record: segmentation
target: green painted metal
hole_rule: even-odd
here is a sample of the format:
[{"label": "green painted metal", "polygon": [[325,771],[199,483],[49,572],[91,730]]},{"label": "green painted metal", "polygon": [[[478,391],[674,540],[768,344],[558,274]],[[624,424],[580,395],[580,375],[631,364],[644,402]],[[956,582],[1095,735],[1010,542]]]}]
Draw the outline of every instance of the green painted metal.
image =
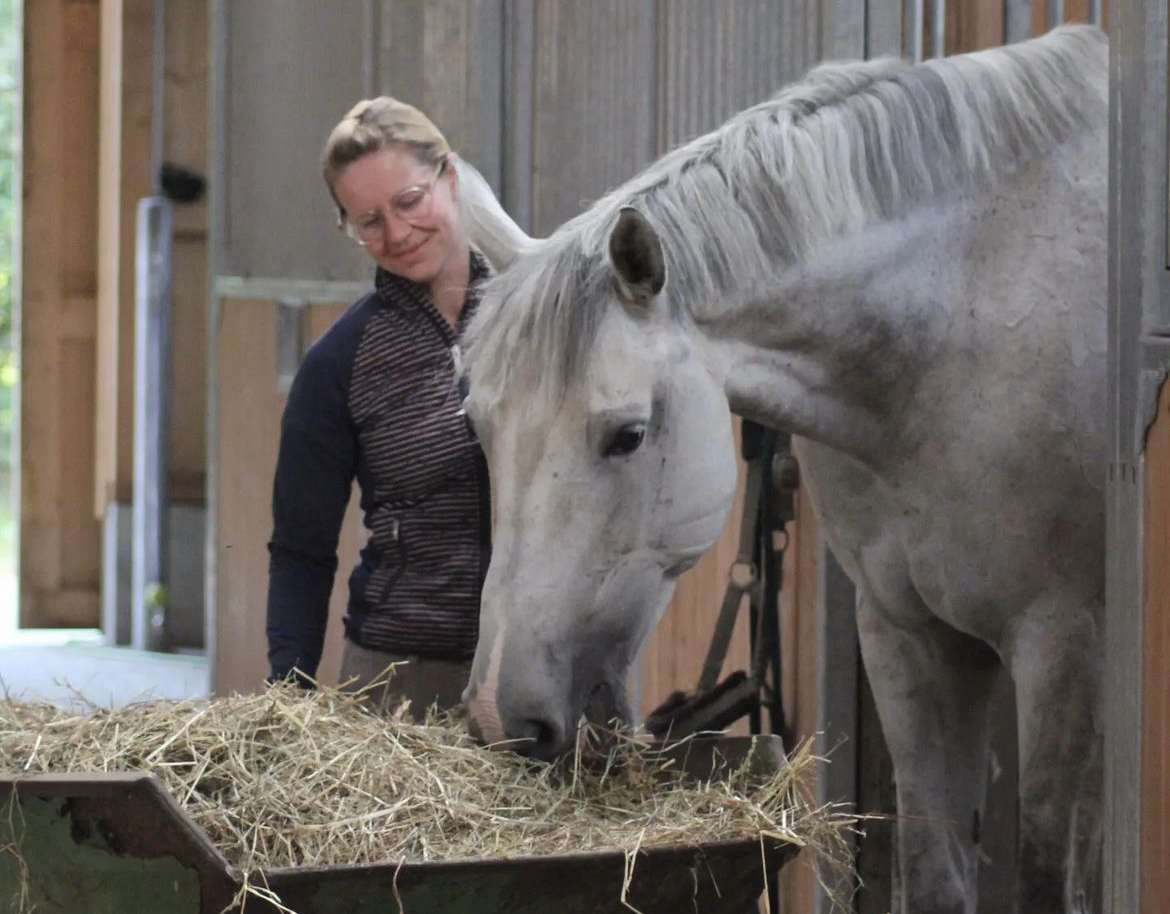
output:
[{"label": "green painted metal", "polygon": [[[75,774],[0,778],[0,914],[135,914],[149,911],[170,914],[222,914],[242,886],[242,874],[228,863],[154,776],[146,774]],[[263,880],[297,914],[626,914],[631,906],[645,914],[748,914],[763,889],[764,870],[774,874],[797,849],[787,844],[762,847],[753,841],[728,841],[695,846],[653,847],[628,860],[623,852],[586,852],[511,859],[487,859],[396,865],[271,869]],[[750,761],[755,767],[783,764],[778,740],[697,739],[678,760],[687,769],[705,776],[725,765]],[[276,908],[253,896],[247,900],[246,914],[275,914]]]},{"label": "green painted metal", "polygon": [[173,857],[145,858],[116,854],[99,830],[83,835],[75,834],[67,798],[19,797],[12,791],[0,807],[0,841],[0,910],[5,914],[50,911],[60,914],[125,914],[130,911],[140,912],[166,911],[175,914],[201,914],[197,876]]}]

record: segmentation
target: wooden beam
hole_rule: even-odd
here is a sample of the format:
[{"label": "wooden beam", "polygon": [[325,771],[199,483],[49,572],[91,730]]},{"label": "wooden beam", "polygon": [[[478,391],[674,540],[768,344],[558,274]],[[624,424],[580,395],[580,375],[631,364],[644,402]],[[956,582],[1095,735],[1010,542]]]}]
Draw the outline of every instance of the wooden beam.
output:
[{"label": "wooden beam", "polygon": [[1004,0],[965,0],[965,2],[948,4],[948,53],[965,53],[999,45],[1004,42]]},{"label": "wooden beam", "polygon": [[133,375],[134,351],[135,241],[137,200],[151,192],[150,155],[152,101],[151,82],[151,59],[153,36],[153,0],[103,0],[101,5],[100,96],[101,129],[99,143],[98,330],[96,443],[94,516],[103,517],[110,502],[131,500],[133,467]]},{"label": "wooden beam", "polygon": [[[171,387],[169,442],[169,497],[174,502],[204,503],[206,474],[208,245],[207,232],[208,213],[205,201],[175,203],[172,278]],[[167,0],[166,43],[167,58],[164,85],[164,158],[201,175],[208,176],[208,106],[209,13],[207,0]]]},{"label": "wooden beam", "polygon": [[[224,299],[216,339],[219,369],[215,384],[218,407],[217,456],[218,465],[216,567],[216,643],[211,686],[218,695],[262,689],[267,672],[265,621],[268,559],[266,545],[272,531],[271,492],[279,441],[279,423],[286,399],[277,389],[275,302],[264,300]],[[357,561],[362,532],[356,485],[340,538],[338,571],[334,582],[325,647],[318,675],[323,683],[337,684],[343,636],[342,616],[348,597],[348,576]],[[308,316],[308,339],[315,340],[344,310],[343,306],[311,306]]]},{"label": "wooden beam", "polygon": [[[96,280],[99,5],[61,0],[25,0],[25,28],[21,368],[21,626],[97,625],[97,594],[100,564],[100,532],[93,515],[94,347],[91,310],[96,296]],[[92,594],[92,599],[76,599],[77,594]]]}]

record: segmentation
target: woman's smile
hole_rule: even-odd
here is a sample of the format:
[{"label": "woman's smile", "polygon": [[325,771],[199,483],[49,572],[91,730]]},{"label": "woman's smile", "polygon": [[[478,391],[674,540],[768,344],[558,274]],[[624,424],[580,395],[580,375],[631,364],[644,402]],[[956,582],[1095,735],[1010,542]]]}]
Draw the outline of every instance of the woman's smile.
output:
[{"label": "woman's smile", "polygon": [[397,250],[393,250],[388,253],[389,258],[395,261],[406,262],[414,262],[420,259],[423,252],[423,248],[430,239],[429,235],[424,234],[421,238],[415,240],[411,240],[408,245]]}]

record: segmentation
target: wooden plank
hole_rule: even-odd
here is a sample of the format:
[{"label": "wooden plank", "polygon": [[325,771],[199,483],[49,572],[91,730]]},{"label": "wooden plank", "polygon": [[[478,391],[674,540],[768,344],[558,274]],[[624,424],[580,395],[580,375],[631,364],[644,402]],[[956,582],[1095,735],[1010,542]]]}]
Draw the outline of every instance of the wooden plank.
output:
[{"label": "wooden plank", "polygon": [[[99,6],[54,0],[27,0],[25,7],[23,208],[21,363],[21,626],[98,625],[99,528],[93,517],[94,343],[84,311],[96,298],[96,281]],[[92,593],[92,599],[62,601],[54,596],[66,590]]]},{"label": "wooden plank", "polygon": [[61,90],[62,20],[61,3],[26,0],[24,14],[26,36],[24,62],[25,110],[23,145],[23,214],[21,357],[21,563],[20,626],[42,624],[42,594],[55,588],[58,569],[56,545],[61,529],[54,505],[55,487],[59,474],[56,403],[60,354],[52,320],[59,289],[54,263],[61,244],[57,217],[61,210],[63,188],[59,176],[63,159],[62,126],[55,106]]},{"label": "wooden plank", "polygon": [[1144,459],[1145,469],[1143,569],[1143,604],[1141,786],[1142,806],[1141,829],[1141,914],[1165,914],[1170,908],[1170,806],[1170,670],[1165,659],[1170,655],[1170,385],[1162,385],[1157,414],[1147,437]]},{"label": "wooden plank", "polygon": [[[206,175],[208,166],[207,127],[209,112],[208,75],[209,25],[208,0],[166,0],[166,65],[165,69],[163,143],[164,159]],[[177,208],[191,219],[184,226],[185,230],[206,229],[206,204],[194,204],[182,204]]]},{"label": "wooden plank", "polygon": [[809,34],[816,28],[816,15],[793,15],[809,11],[793,3],[778,4],[768,0],[745,0],[732,4],[713,4],[703,0],[676,0],[659,8],[657,32],[657,153],[662,153],[718,126],[732,115],[773,95],[779,88],[802,75],[815,61],[815,48],[810,48]]},{"label": "wooden plank", "polygon": [[136,200],[150,193],[151,50],[153,34],[152,0],[106,0],[101,5],[99,183],[97,360],[96,379],[97,394],[94,515],[102,517],[111,501],[129,502],[132,496],[133,458],[133,374]]},{"label": "wooden plank", "polygon": [[[203,482],[206,472],[206,407],[208,266],[207,205],[202,199],[193,203],[175,202],[172,279],[171,384],[169,447],[169,493],[172,501],[204,502]],[[207,177],[209,167],[207,129],[209,100],[208,83],[209,18],[207,0],[168,0],[166,7],[166,68],[164,90],[164,130],[163,143],[164,159]]]},{"label": "wooden plank", "polygon": [[[365,280],[369,277],[368,258],[336,232],[328,194],[319,176],[319,155],[332,127],[369,89],[364,61],[372,37],[368,13],[376,8],[373,3],[322,4],[319,0],[284,0],[278,3],[222,2],[226,44],[219,50],[230,86],[220,104],[224,172],[218,175],[223,224],[214,258],[219,275],[320,280]],[[329,62],[323,66],[299,65],[301,61]]]},{"label": "wooden plank", "polygon": [[267,671],[264,624],[267,586],[267,540],[271,533],[271,476],[277,456],[280,416],[284,400],[276,391],[274,303],[264,300],[224,300],[217,338],[219,374],[216,380],[219,419],[217,432],[218,502],[217,558],[216,643],[212,680],[216,695],[255,691],[262,686]]},{"label": "wooden plank", "polygon": [[1032,0],[1032,34],[1033,36],[1042,34],[1048,30],[1047,26],[1048,16],[1048,4],[1054,0]]},{"label": "wooden plank", "polygon": [[[794,532],[793,542],[785,557],[785,588],[782,594],[782,639],[785,703],[790,725],[797,740],[802,742],[815,736],[819,717],[819,639],[817,602],[818,558],[818,535],[815,515],[807,490],[801,489],[796,504],[796,519],[790,527]],[[818,888],[815,874],[810,866],[788,865],[778,875],[783,910],[787,914],[811,914],[815,909]],[[809,783],[806,788],[810,797],[815,797],[815,783]]]},{"label": "wooden plank", "polygon": [[948,20],[948,25],[956,29],[952,40],[948,35],[948,53],[964,53],[1004,44],[1005,28],[1005,9],[1003,0],[965,0],[965,2],[948,4],[948,14],[953,10],[954,21]]},{"label": "wooden plank", "polygon": [[[60,587],[88,589],[97,599],[101,580],[101,538],[100,523],[94,516],[92,510],[94,443],[93,425],[94,407],[93,379],[95,368],[95,347],[92,336],[85,339],[60,341],[61,361],[58,381],[61,397],[57,407],[60,413],[57,446],[60,450],[60,469],[56,505],[60,526],[56,544],[57,581]],[[99,616],[85,614],[68,621],[58,618],[55,626],[99,627]]]},{"label": "wooden plank", "polygon": [[[535,9],[532,168],[533,231],[544,235],[580,212],[609,188],[632,176],[656,154],[655,40],[654,4],[644,0],[596,0],[588,5],[566,0],[536,0]],[[603,43],[593,39],[600,33],[610,37]]]},{"label": "wooden plank", "polygon": [[867,57],[902,56],[903,52],[906,27],[905,17],[908,12],[905,0],[868,0],[867,5],[865,27],[866,31],[865,42]]},{"label": "wooden plank", "polygon": [[41,627],[64,628],[87,627],[87,622],[77,620],[89,620],[100,612],[99,603],[100,597],[92,588],[84,587],[75,588],[63,587],[57,587],[35,593],[33,599],[43,619],[40,623]]},{"label": "wooden plank", "polygon": [[[216,444],[219,482],[217,489],[218,532],[216,544],[217,582],[216,655],[213,659],[213,688],[218,695],[259,690],[267,673],[265,625],[268,563],[267,543],[272,531],[271,485],[279,443],[279,422],[286,398],[276,389],[275,303],[267,300],[226,300],[222,306],[222,319],[217,332],[219,375],[216,382],[219,420]],[[356,562],[360,536],[360,520],[356,492],[346,515],[339,552],[339,571],[334,585],[326,647],[319,673],[322,682],[337,682],[343,631],[340,621],[345,606],[348,572]],[[338,306],[314,306],[309,317],[309,336],[315,339],[344,309]]]},{"label": "wooden plank", "polygon": [[173,248],[173,287],[171,345],[171,395],[169,423],[169,494],[172,501],[204,502],[205,496],[202,484],[206,469],[206,433],[207,401],[206,386],[207,344],[207,241],[205,237],[176,239]]},{"label": "wooden plank", "polygon": [[471,161],[495,188],[500,183],[502,127],[499,116],[502,98],[503,5],[479,3],[468,0],[430,0],[425,4],[395,0],[381,0],[377,30],[380,40],[376,55],[376,89],[420,107],[443,132],[452,148]]},{"label": "wooden plank", "polygon": [[96,297],[90,293],[64,294],[61,303],[60,328],[62,340],[86,342],[93,346],[96,336]]},{"label": "wooden plank", "polygon": [[[59,267],[61,285],[66,294],[84,293],[92,295],[96,289],[96,253],[98,158],[96,154],[98,129],[100,46],[100,8],[98,4],[67,2],[63,8],[62,25],[61,94],[56,101],[65,133],[62,137],[64,162],[64,209],[59,213],[62,248]],[[89,146],[81,147],[73,131],[80,126],[89,140]]]}]

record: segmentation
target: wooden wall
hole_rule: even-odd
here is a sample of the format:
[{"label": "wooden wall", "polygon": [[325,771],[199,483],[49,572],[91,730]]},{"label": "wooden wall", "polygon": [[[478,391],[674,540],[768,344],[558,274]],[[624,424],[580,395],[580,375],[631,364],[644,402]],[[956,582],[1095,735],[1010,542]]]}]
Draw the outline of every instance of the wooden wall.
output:
[{"label": "wooden wall", "polygon": [[22,287],[21,292],[21,435],[20,625],[92,626],[97,624],[100,551],[99,529],[93,513],[97,265],[99,32],[100,4],[73,0],[25,0],[25,15]]},{"label": "wooden wall", "polygon": [[[221,303],[215,341],[220,368],[217,389],[218,431],[216,447],[219,483],[215,497],[218,517],[216,645],[213,686],[218,695],[262,689],[267,673],[265,623],[268,561],[267,544],[272,532],[271,494],[279,440],[279,425],[286,398],[277,387],[276,303],[262,299],[228,299]],[[355,487],[342,532],[325,649],[318,675],[323,683],[337,683],[343,634],[341,620],[348,597],[347,580],[364,537]],[[306,308],[306,341],[313,342],[344,309],[340,306],[314,305]]]},{"label": "wooden wall", "polygon": [[[133,496],[133,387],[136,206],[139,200],[154,191],[150,172],[152,103],[151,58],[154,35],[154,0],[103,0],[101,24],[101,95],[99,245],[98,350],[95,485],[95,514],[102,517],[110,501],[128,503]],[[203,503],[206,448],[207,203],[175,203],[173,244],[170,445],[170,495],[173,502]],[[163,158],[204,176],[208,171],[208,0],[168,0],[166,7]]]},{"label": "wooden wall", "polygon": [[[204,504],[207,455],[207,390],[208,206],[206,196],[195,202],[174,204],[171,375],[172,394],[170,416],[169,490],[172,502],[199,505]],[[208,142],[209,106],[209,21],[208,0],[166,0],[166,14],[163,148],[165,160],[207,177],[210,168]]]},{"label": "wooden wall", "polygon": [[[151,46],[153,31],[152,0],[26,0],[21,358],[21,626],[97,627],[100,613],[101,519],[110,501],[129,502],[132,486],[134,231],[136,200],[150,193]],[[181,205],[176,209],[171,430],[171,499],[202,503],[205,467],[206,207]],[[170,0],[167,5],[168,57],[164,101],[167,112],[164,157],[206,174],[207,74],[207,0]]]}]

